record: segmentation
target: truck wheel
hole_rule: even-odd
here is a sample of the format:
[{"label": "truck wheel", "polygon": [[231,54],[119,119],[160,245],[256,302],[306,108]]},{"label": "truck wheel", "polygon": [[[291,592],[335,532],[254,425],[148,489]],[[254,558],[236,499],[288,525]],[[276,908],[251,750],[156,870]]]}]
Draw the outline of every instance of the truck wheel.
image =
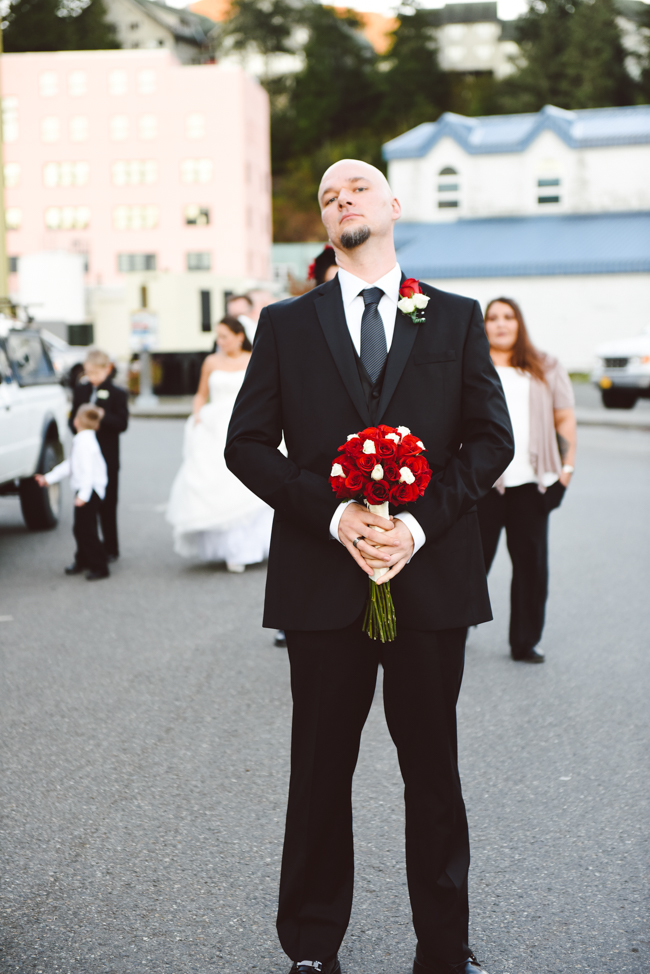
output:
[{"label": "truck wheel", "polygon": [[602,401],[605,408],[610,409],[632,409],[636,404],[638,396],[635,392],[622,389],[611,388],[602,391]]},{"label": "truck wheel", "polygon": [[[22,479],[19,488],[19,495],[23,517],[27,526],[31,530],[46,530],[55,527],[58,523],[60,511],[60,484],[55,484],[48,487],[41,488],[33,478]],[[39,471],[43,473],[49,472],[58,462],[58,456],[55,444],[47,443],[44,448]]]}]

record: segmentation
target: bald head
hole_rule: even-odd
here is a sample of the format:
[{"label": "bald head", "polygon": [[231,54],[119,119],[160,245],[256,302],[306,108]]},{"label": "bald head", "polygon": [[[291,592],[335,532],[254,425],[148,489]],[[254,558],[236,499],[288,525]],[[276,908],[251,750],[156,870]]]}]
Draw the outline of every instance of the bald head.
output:
[{"label": "bald head", "polygon": [[392,199],[393,195],[386,177],[380,170],[368,163],[360,160],[344,159],[335,163],[326,170],[322,177],[319,188],[319,202],[323,207],[323,195],[333,190],[342,182],[360,181],[364,179],[370,182],[388,199]]}]

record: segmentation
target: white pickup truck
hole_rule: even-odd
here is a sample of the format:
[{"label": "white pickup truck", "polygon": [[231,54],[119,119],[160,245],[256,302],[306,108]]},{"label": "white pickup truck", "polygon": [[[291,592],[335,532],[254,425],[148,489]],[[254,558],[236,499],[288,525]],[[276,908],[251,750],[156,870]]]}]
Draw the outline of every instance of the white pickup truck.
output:
[{"label": "white pickup truck", "polygon": [[25,523],[32,531],[52,528],[58,523],[60,504],[59,485],[41,489],[33,478],[34,473],[46,473],[63,459],[68,434],[67,419],[69,410],[67,396],[58,379],[45,346],[38,332],[21,326],[15,320],[0,316],[0,495],[18,494]]},{"label": "white pickup truck", "polygon": [[598,362],[591,375],[591,381],[600,389],[603,405],[610,409],[632,409],[640,398],[650,398],[650,325],[640,335],[606,343],[595,349]]}]

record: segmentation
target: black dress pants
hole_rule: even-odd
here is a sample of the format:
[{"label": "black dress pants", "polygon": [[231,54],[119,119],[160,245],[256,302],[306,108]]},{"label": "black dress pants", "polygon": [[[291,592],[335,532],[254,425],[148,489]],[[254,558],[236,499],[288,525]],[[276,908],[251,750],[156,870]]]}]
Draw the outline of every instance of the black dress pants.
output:
[{"label": "black dress pants", "polygon": [[544,510],[543,497],[533,482],[519,486],[506,488],[504,495],[493,489],[477,504],[486,571],[489,571],[496,552],[501,531],[505,527],[508,550],[512,561],[510,644],[513,656],[525,654],[538,644],[542,636],[548,590],[548,513]]},{"label": "black dress pants", "polygon": [[105,495],[100,507],[100,521],[106,554],[117,557],[119,553],[117,525],[118,484],[119,478],[119,467],[107,466],[108,472],[108,480]]},{"label": "black dress pants", "polygon": [[293,712],[290,784],[277,925],[282,947],[292,960],[329,960],[337,953],[350,919],[354,871],[351,790],[362,730],[373,700],[379,663],[384,667],[384,709],[405,784],[407,877],[415,930],[422,952],[429,963],[457,964],[469,957],[467,876],[469,867],[469,838],[457,762],[456,705],[463,673],[466,629],[432,632],[410,631],[398,621],[398,639],[383,645],[361,631],[361,618],[344,630],[286,633],[291,669]]},{"label": "black dress pants", "polygon": [[101,499],[94,491],[88,502],[82,506],[74,506],[74,522],[73,531],[77,546],[75,561],[78,566],[93,571],[102,572],[106,571],[107,565],[105,548],[99,536],[98,527],[98,519],[101,507]]}]

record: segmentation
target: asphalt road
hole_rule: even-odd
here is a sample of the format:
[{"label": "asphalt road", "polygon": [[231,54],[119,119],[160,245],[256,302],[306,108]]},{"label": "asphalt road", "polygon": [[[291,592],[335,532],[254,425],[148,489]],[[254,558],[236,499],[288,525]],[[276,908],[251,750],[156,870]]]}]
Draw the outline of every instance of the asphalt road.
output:
[{"label": "asphalt road", "polygon": [[[272,647],[272,634],[260,628],[264,567],[233,577],[220,568],[190,565],[174,556],[162,509],[179,460],[182,422],[138,419],[123,440],[122,558],[110,580],[92,584],[62,575],[73,551],[68,493],[62,523],[54,533],[27,534],[14,499],[0,498],[0,566],[2,869],[0,892],[3,974],[191,974],[286,974],[289,966],[276,941],[274,919],[287,785],[290,706],[286,652]],[[581,429],[578,473],[562,508],[551,517],[551,592],[544,643],[548,663],[538,668],[510,662],[506,646],[509,564],[502,548],[491,577],[495,621],[469,634],[466,674],[459,709],[461,764],[472,838],[471,943],[491,974],[640,974],[650,968],[644,878],[648,864],[648,778],[647,774],[650,508],[650,434],[631,430]],[[355,787],[357,870],[354,914],[341,955],[344,974],[409,974],[414,945],[404,874],[402,790],[395,754],[384,724],[380,688],[366,728]]]}]

